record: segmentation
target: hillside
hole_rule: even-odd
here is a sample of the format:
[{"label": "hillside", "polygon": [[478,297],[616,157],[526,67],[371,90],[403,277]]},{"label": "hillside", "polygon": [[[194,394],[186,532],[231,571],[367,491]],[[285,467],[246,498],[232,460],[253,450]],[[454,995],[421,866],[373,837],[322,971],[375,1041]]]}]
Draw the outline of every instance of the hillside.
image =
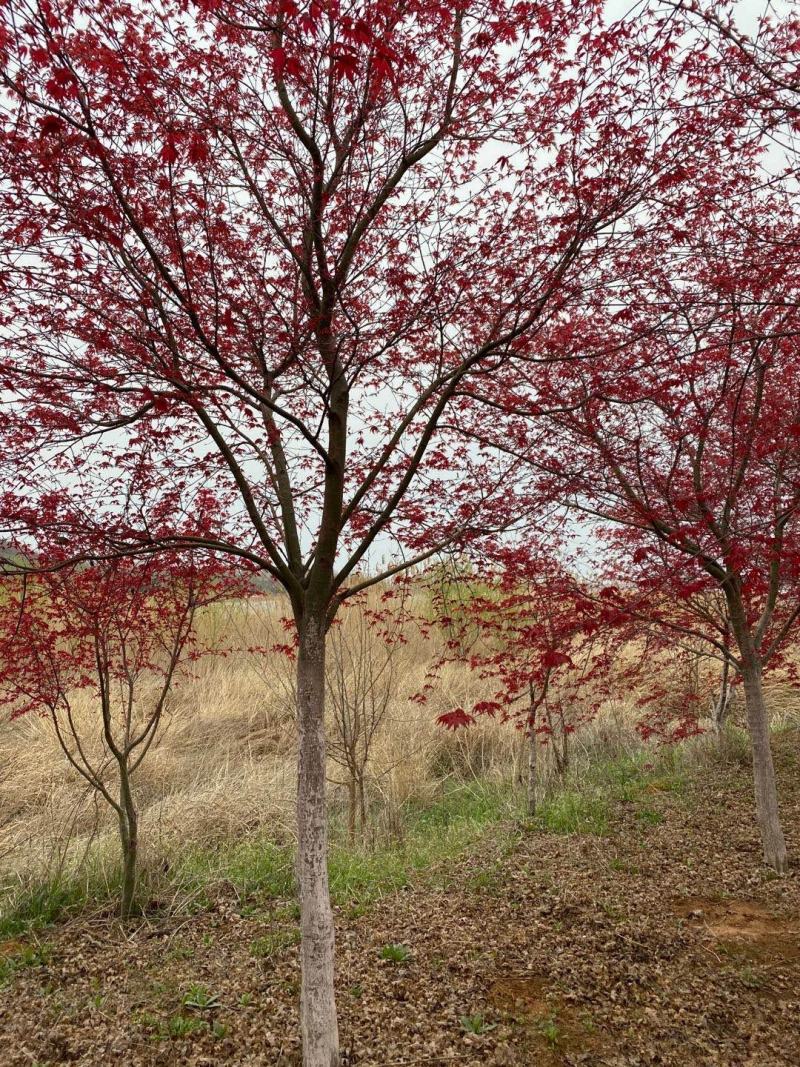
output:
[{"label": "hillside", "polygon": [[[581,786],[552,793],[533,822],[509,816],[510,807],[479,781],[424,813],[402,848],[338,859],[332,871],[338,935],[338,985],[343,1044],[353,1065],[589,1065],[619,1067],[710,1065],[777,1067],[800,1062],[800,888],[796,873],[778,880],[761,866],[746,754],[733,738],[722,753],[668,750],[650,763],[641,754],[615,757],[597,765]],[[0,947],[6,986],[0,1007],[0,1059],[5,1064],[243,1065],[300,1063],[296,1020],[298,980],[296,909],[289,896],[291,871],[241,856],[228,879],[207,884],[188,911],[175,912],[166,899],[130,931],[106,934],[107,914],[79,913],[63,924],[10,935]],[[800,732],[784,728],[775,739],[790,851],[800,856]],[[452,856],[440,842],[451,839]]]}]

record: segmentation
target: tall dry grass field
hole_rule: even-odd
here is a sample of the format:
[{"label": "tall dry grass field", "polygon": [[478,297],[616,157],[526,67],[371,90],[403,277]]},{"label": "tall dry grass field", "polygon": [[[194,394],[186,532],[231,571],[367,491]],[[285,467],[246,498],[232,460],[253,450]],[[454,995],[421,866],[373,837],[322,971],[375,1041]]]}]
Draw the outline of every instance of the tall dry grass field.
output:
[{"label": "tall dry grass field", "polygon": [[[155,868],[173,863],[179,852],[198,847],[209,848],[260,830],[284,841],[294,833],[295,730],[293,664],[284,652],[273,649],[290,641],[282,621],[289,611],[281,596],[263,596],[246,602],[224,603],[207,610],[199,622],[199,640],[214,651],[181,669],[158,736],[133,780],[142,818],[141,835],[144,867]],[[407,626],[392,654],[391,686],[384,716],[372,739],[366,781],[372,835],[400,834],[404,806],[426,802],[452,776],[508,775],[520,748],[517,733],[490,720],[454,737],[435,724],[436,716],[458,704],[467,706],[484,696],[488,687],[463,667],[446,665],[425,705],[415,701],[438,650],[435,639],[425,639],[414,626]],[[118,848],[114,815],[67,763],[49,718],[30,715],[0,722],[0,851],[4,885],[53,874],[88,861],[115,866]],[[98,765],[105,759],[98,708],[76,693],[76,719],[88,753]],[[330,761],[330,792],[333,811],[346,802],[342,768]],[[372,626],[369,639],[383,650],[386,642]]]},{"label": "tall dry grass field", "polygon": [[[163,726],[133,781],[141,817],[142,866],[147,871],[166,871],[193,849],[211,850],[254,835],[285,845],[294,835],[295,732],[293,663],[285,653],[274,648],[291,640],[283,621],[289,610],[280,596],[272,595],[208,608],[200,620],[200,644],[214,651],[183,668],[169,700]],[[376,664],[391,656],[391,670],[381,672],[377,685],[388,685],[384,711],[372,737],[364,774],[368,821],[365,845],[402,839],[406,813],[434,801],[451,781],[513,781],[523,774],[525,743],[520,731],[487,718],[468,730],[448,733],[435,723],[440,713],[493,696],[493,686],[462,665],[448,664],[439,671],[424,704],[416,700],[441,649],[438,637],[425,637],[410,623],[388,653],[380,628],[353,617],[351,608],[340,625],[358,630],[356,649],[371,641],[370,657]],[[4,891],[86,868],[112,881],[119,861],[115,816],[67,763],[48,718],[29,715],[0,722],[0,858]],[[619,698],[606,701],[594,722],[574,737],[576,773],[604,753],[631,750],[640,744],[635,734],[636,694],[621,688]],[[105,760],[98,709],[77,693],[76,715],[87,750],[98,764]],[[795,687],[779,677],[768,686],[770,700],[779,719],[797,721]],[[329,769],[331,807],[334,820],[344,817],[348,799],[347,773],[341,762],[331,759]],[[664,657],[651,668],[668,674],[677,667]],[[340,664],[345,689],[353,675],[353,663]],[[335,748],[338,726],[332,714],[329,731]]]}]

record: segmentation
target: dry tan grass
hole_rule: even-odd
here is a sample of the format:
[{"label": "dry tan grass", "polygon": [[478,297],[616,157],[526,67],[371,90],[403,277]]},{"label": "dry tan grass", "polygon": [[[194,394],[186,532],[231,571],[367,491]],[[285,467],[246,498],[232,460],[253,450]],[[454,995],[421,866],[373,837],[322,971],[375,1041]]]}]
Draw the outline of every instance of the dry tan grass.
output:
[{"label": "dry tan grass", "polygon": [[[185,670],[171,697],[160,734],[134,778],[145,862],[160,863],[178,850],[221,843],[263,826],[280,841],[293,833],[295,743],[292,663],[272,646],[288,642],[281,620],[287,607],[274,596],[243,604],[219,605],[201,620],[202,640],[218,650]],[[435,716],[457,704],[468,705],[483,696],[485,688],[466,668],[446,666],[433,697],[423,706],[410,699],[421,690],[435,651],[432,642],[409,630],[406,643],[398,648],[394,687],[387,715],[376,737],[369,769],[369,791],[391,833],[406,803],[428,799],[450,775],[506,773],[520,744],[516,732],[487,720],[468,733],[448,734],[435,724]],[[0,853],[8,881],[40,875],[62,865],[79,863],[87,852],[116,863],[116,827],[113,813],[66,762],[49,719],[30,716],[0,723]],[[98,710],[78,693],[74,711],[88,750],[100,761],[103,751]],[[340,769],[331,766],[331,795],[334,803],[343,798]],[[236,646],[246,651],[225,652]]]},{"label": "dry tan grass", "polygon": [[[171,698],[161,733],[133,780],[142,818],[143,860],[157,865],[194,846],[212,847],[263,827],[278,841],[293,835],[295,741],[292,662],[272,648],[289,640],[281,621],[287,606],[276,596],[241,604],[219,605],[202,618],[202,639],[218,651],[185,670]],[[374,741],[368,772],[368,788],[376,817],[374,832],[391,836],[402,832],[404,807],[431,799],[449,778],[508,777],[522,767],[524,741],[519,731],[486,718],[469,730],[450,734],[436,724],[436,716],[456,706],[468,707],[491,694],[492,687],[461,665],[444,666],[424,705],[411,699],[421,691],[438,650],[435,641],[408,627],[404,644],[398,646],[388,713]],[[81,862],[88,853],[110,864],[116,863],[117,843],[114,815],[67,763],[48,719],[30,716],[0,723],[0,854],[7,884]],[[586,761],[599,752],[619,751],[635,746],[633,693],[606,703],[594,724],[575,736],[576,755]],[[94,752],[102,752],[97,710],[88,699],[78,699],[75,711]],[[780,679],[770,685],[770,701],[784,721],[796,716],[796,690]],[[341,768],[330,765],[332,803],[345,803]],[[246,650],[225,653],[231,646]]]}]

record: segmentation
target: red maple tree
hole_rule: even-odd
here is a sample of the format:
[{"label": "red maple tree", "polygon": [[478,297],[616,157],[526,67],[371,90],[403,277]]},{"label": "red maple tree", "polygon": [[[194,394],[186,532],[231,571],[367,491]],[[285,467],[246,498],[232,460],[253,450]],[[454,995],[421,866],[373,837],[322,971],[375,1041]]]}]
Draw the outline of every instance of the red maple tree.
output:
[{"label": "red maple tree", "polygon": [[449,634],[443,658],[463,660],[478,676],[498,687],[489,700],[478,701],[471,709],[455,708],[437,717],[440,725],[453,730],[474,724],[477,716],[488,715],[523,729],[528,740],[527,802],[529,815],[536,812],[539,783],[538,750],[545,745],[550,751],[559,777],[567,773],[571,735],[595,716],[604,693],[603,681],[613,657],[605,642],[611,631],[596,600],[564,562],[529,549],[496,547],[483,553],[480,571],[458,581],[455,590],[446,584],[438,600],[438,624]]},{"label": "red maple tree", "polygon": [[[730,213],[724,200],[674,231],[672,247],[649,246],[643,251],[646,288],[636,265],[634,288],[625,292],[625,267],[620,265],[612,312],[576,324],[570,346],[605,347],[607,361],[571,364],[550,376],[551,422],[563,434],[561,451],[543,465],[546,473],[607,538],[606,558],[614,575],[630,575],[650,599],[640,612],[709,640],[742,677],[753,756],[756,806],[766,862],[782,872],[786,864],[762,683],[763,669],[777,656],[800,616],[800,468],[797,445],[800,428],[800,345],[796,225],[791,202],[778,190],[756,198],[745,166],[740,197],[749,196],[750,227],[739,225],[739,200]],[[724,599],[730,644],[718,628],[675,619],[674,606],[715,588]],[[774,257],[778,242],[787,250],[783,258]]]},{"label": "red maple tree", "polygon": [[[2,262],[4,350],[0,362],[5,397],[11,401],[3,429],[3,528],[22,545],[32,528],[68,540],[77,556],[196,546],[243,556],[282,585],[290,600],[298,634],[298,812],[303,1044],[307,1064],[328,1067],[340,1058],[333,988],[334,934],[326,867],[324,692],[325,634],[342,601],[365,587],[489,526],[498,529],[521,518],[511,484],[519,460],[474,448],[453,415],[515,361],[534,369],[554,357],[537,344],[537,333],[591,297],[610,247],[620,250],[636,233],[624,220],[647,203],[653,211],[714,148],[714,127],[675,95],[668,19],[656,52],[634,21],[603,30],[595,0],[491,0],[454,7],[428,2],[170,0],[157,4],[86,0],[9,0],[0,20]],[[403,548],[382,574],[362,575],[371,554],[394,543]]]},{"label": "red maple tree", "polygon": [[[224,595],[243,595],[242,583],[233,584],[214,558],[189,559],[161,556],[78,564],[66,564],[62,556],[27,558],[28,573],[4,579],[0,628],[0,706],[9,708],[14,716],[33,713],[48,715],[68,762],[117,815],[122,857],[120,918],[129,919],[135,906],[139,844],[139,816],[135,792],[135,775],[158,736],[180,662],[195,660],[202,650],[196,640],[194,625],[197,609]],[[80,703],[89,705],[88,715],[77,710]]]},{"label": "red maple tree", "polygon": [[741,10],[733,0],[724,0],[708,3],[698,0],[669,0],[689,34],[699,36],[702,47],[693,50],[690,66],[706,85],[713,83],[717,94],[732,110],[747,113],[754,127],[777,154],[788,159],[792,168],[796,168],[798,149],[796,141],[800,87],[797,70],[800,53],[800,19],[790,5],[766,5],[756,16],[749,30],[744,24],[749,13]]}]

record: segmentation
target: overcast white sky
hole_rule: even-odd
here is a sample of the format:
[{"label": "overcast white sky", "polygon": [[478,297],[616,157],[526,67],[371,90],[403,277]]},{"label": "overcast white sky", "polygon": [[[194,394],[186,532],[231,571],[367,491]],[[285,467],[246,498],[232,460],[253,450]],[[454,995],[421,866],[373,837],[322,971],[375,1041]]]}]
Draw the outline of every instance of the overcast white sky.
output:
[{"label": "overcast white sky", "polygon": [[[752,32],[760,15],[766,11],[768,7],[778,14],[785,14],[797,5],[788,0],[774,0],[770,3],[766,0],[738,0],[735,7],[740,27],[747,32]],[[610,21],[623,16],[640,5],[636,0],[607,0],[606,9]]]}]

